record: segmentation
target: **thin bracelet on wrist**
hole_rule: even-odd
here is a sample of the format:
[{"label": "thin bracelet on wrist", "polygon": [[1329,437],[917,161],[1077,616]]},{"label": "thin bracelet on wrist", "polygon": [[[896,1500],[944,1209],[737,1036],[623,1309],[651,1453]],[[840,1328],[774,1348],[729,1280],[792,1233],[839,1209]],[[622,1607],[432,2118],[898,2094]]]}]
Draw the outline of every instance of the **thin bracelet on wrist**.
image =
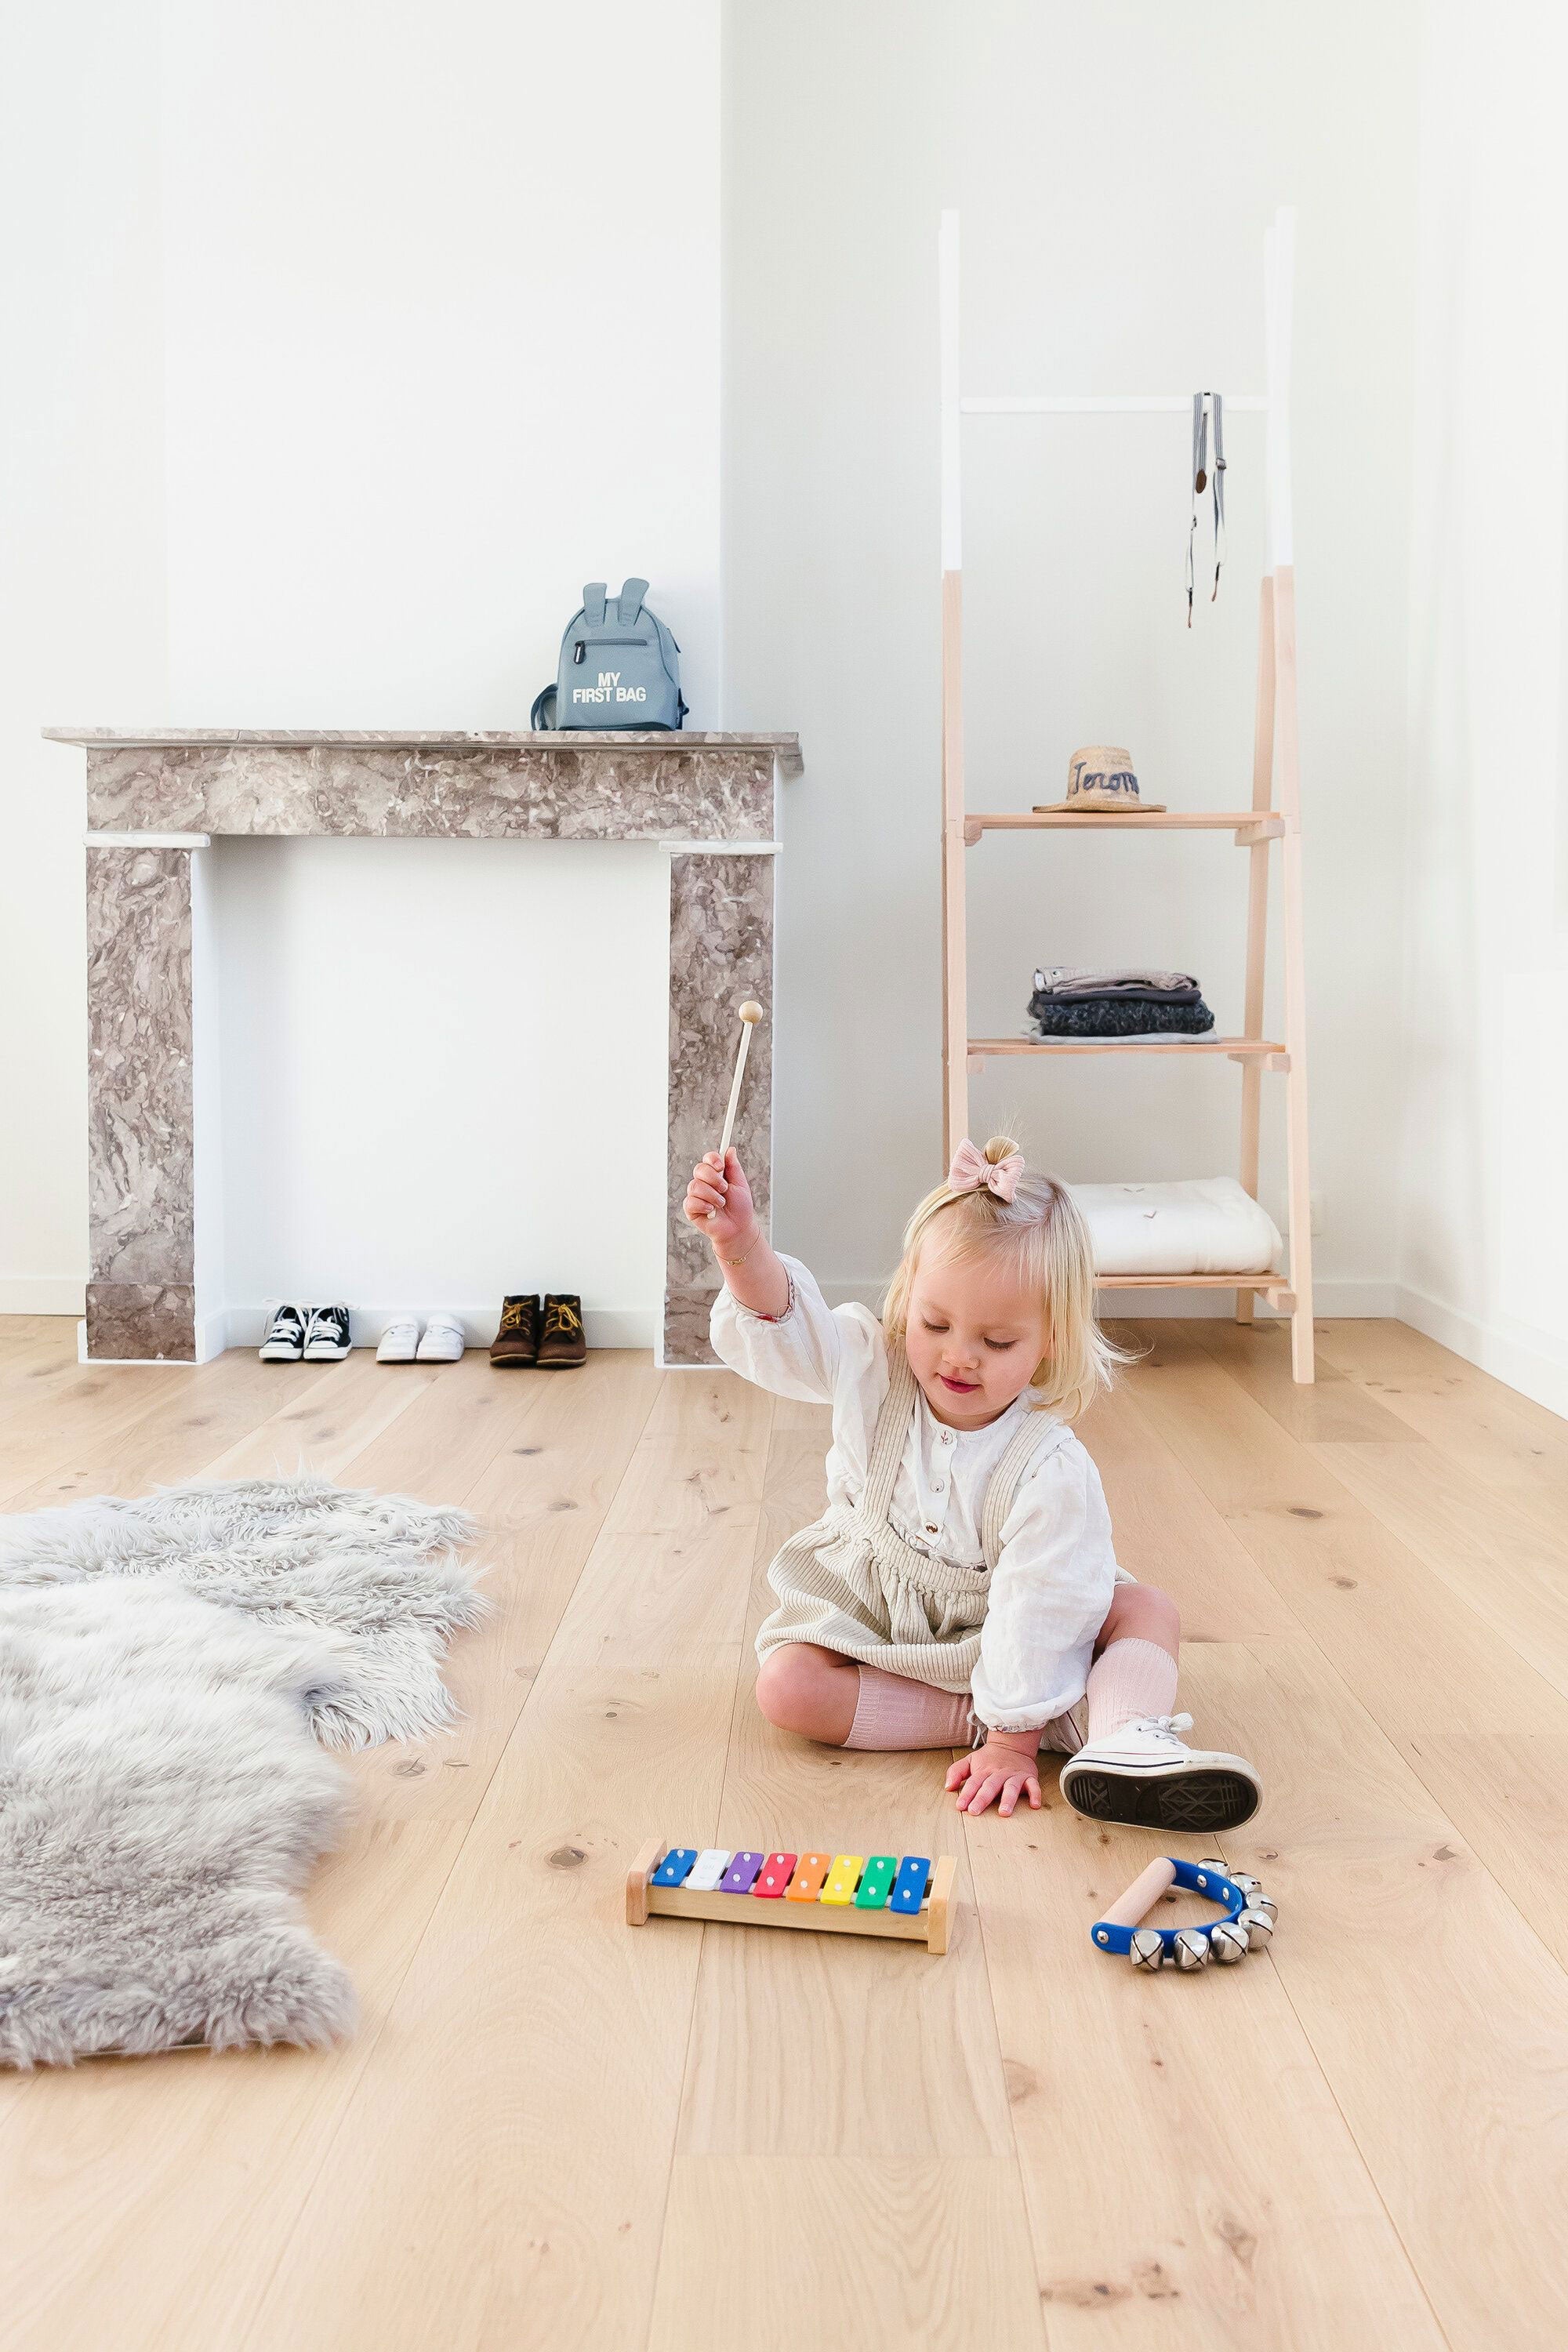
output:
[{"label": "thin bracelet on wrist", "polygon": [[720,1256],[720,1263],[728,1266],[736,1267],[743,1265],[763,1238],[759,1225],[758,1230],[747,1250],[739,1257],[733,1258]]}]

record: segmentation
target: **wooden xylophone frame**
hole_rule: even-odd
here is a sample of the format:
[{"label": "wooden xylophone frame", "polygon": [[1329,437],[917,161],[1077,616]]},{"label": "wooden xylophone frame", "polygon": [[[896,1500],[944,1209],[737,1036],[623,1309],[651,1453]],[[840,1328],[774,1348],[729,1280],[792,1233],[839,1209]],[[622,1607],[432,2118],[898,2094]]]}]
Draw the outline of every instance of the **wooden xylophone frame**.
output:
[{"label": "wooden xylophone frame", "polygon": [[946,1854],[933,1860],[928,1897],[919,1914],[904,1915],[820,1904],[651,1885],[652,1876],[670,1849],[665,1840],[656,1837],[646,1843],[626,1875],[626,1917],[629,1926],[641,1926],[653,1914],[742,1926],[773,1926],[810,1931],[877,1937],[922,1944],[933,1955],[946,1953],[957,1858]]}]

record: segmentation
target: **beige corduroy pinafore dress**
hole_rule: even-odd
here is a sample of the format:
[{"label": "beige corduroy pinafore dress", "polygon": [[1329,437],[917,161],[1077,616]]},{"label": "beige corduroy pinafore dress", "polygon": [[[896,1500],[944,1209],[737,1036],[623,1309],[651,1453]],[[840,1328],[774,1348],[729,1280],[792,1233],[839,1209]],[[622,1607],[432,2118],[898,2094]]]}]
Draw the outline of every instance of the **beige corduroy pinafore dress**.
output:
[{"label": "beige corduroy pinafore dress", "polygon": [[1043,1445],[1060,1442],[1060,1423],[1047,1412],[1026,1411],[988,1482],[982,1518],[983,1569],[958,1564],[914,1549],[891,1527],[888,1514],[919,1391],[902,1346],[889,1349],[890,1380],[875,1427],[865,1488],[856,1507],[834,1507],[784,1544],[769,1567],[769,1581],[780,1603],[760,1630],[756,1644],[759,1659],[786,1643],[809,1643],[955,1694],[968,1692],[978,1659],[990,1579],[1001,1549],[1002,1532],[1023,1476]]}]

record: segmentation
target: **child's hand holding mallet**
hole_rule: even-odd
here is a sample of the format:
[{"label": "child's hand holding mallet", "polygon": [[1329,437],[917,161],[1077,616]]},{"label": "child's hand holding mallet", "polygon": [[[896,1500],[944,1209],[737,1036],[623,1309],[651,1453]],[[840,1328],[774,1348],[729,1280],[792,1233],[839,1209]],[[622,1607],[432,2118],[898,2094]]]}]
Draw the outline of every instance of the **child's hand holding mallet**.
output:
[{"label": "child's hand holding mallet", "polygon": [[789,1300],[789,1276],[761,1232],[748,1180],[731,1144],[752,1027],[763,1018],[762,1006],[751,1000],[741,1005],[742,1036],[721,1144],[695,1165],[683,1203],[683,1213],[712,1244],[727,1286],[739,1303],[760,1314],[777,1315],[785,1312]]}]

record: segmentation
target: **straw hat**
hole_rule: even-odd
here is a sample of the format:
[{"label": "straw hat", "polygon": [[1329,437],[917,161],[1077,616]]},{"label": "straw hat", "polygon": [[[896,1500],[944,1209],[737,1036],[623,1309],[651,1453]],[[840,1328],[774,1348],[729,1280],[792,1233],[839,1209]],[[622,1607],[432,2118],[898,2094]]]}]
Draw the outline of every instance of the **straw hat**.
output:
[{"label": "straw hat", "polygon": [[1067,798],[1056,803],[1036,805],[1036,814],[1065,812],[1162,813],[1167,804],[1142,802],[1130,751],[1123,748],[1101,745],[1080,748],[1070,756]]}]

